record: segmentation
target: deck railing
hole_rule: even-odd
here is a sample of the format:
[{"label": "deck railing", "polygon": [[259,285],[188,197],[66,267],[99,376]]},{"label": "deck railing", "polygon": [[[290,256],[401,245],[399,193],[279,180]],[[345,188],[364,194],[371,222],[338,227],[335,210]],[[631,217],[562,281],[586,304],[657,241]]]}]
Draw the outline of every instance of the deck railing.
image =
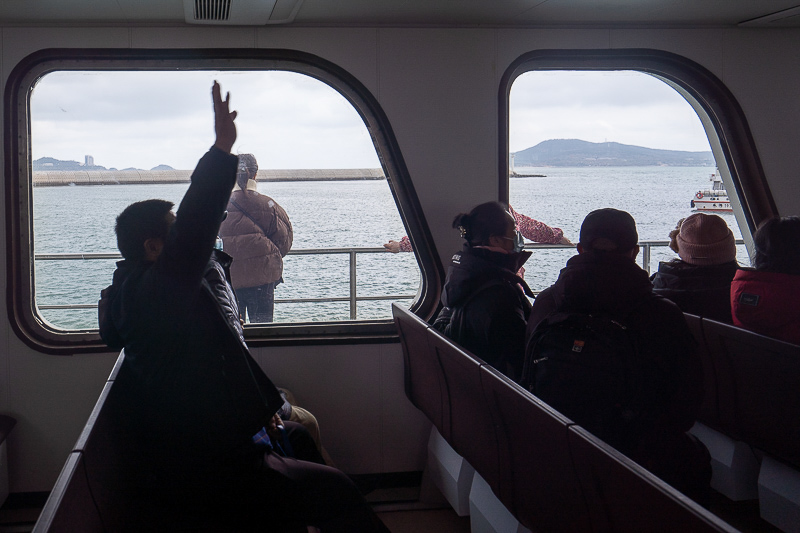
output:
[{"label": "deck railing", "polygon": [[[289,255],[320,255],[345,254],[349,256],[349,295],[345,297],[307,298],[298,298],[276,299],[275,304],[282,304],[344,302],[350,302],[350,320],[356,320],[358,302],[363,301],[401,300],[412,299],[417,295],[409,294],[367,296],[357,296],[357,254],[389,253],[383,248],[352,247],[350,248],[318,248],[290,250]],[[120,253],[56,253],[54,254],[35,254],[35,261],[90,260],[108,260],[121,259]],[[669,246],[669,241],[643,241],[639,243],[642,268],[650,273],[651,252],[653,248]],[[92,309],[97,307],[96,303],[90,304],[68,304],[64,305],[48,304],[37,304],[38,308],[44,310],[56,309],[60,310],[85,309]],[[526,250],[545,249],[558,249],[575,248],[569,245],[532,243],[524,245]],[[743,240],[737,240],[736,244],[743,244]]]},{"label": "deck railing", "polygon": [[[357,306],[359,301],[376,301],[387,300],[391,301],[409,299],[413,299],[416,295],[410,294],[367,296],[357,296],[357,254],[390,253],[384,248],[351,247],[353,248],[330,248],[296,249],[290,250],[288,255],[340,255],[345,254],[349,256],[349,295],[345,297],[301,298],[275,299],[275,304],[319,303],[338,302],[350,302],[350,319],[354,321],[357,317]],[[117,260],[122,258],[119,253],[55,253],[53,254],[35,254],[35,261],[90,260]],[[96,308],[98,304],[37,304],[38,309],[45,310],[52,310],[91,309]]]}]

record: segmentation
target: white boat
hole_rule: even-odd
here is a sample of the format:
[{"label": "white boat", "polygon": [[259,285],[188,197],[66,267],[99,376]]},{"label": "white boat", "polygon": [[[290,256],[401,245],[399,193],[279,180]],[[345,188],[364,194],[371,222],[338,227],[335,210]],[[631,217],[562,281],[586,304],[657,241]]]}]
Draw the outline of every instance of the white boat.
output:
[{"label": "white boat", "polygon": [[700,211],[732,211],[730,200],[718,170],[710,175],[710,180],[712,183],[711,189],[702,190],[698,191],[690,202],[691,208]]}]

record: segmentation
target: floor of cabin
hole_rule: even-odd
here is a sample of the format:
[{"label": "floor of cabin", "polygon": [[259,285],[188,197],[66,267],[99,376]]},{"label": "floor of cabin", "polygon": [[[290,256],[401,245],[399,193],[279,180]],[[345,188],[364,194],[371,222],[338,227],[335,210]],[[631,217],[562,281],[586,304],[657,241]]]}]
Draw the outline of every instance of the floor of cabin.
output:
[{"label": "floor of cabin", "polygon": [[[366,496],[381,519],[392,533],[468,533],[470,529],[469,517],[459,517],[451,508],[419,503],[419,487],[397,487],[386,489],[377,489],[367,492]],[[47,493],[26,493],[22,494],[11,494],[0,509],[0,533],[26,533],[32,531],[47,497]],[[765,522],[759,516],[757,500],[734,502],[714,492],[710,508],[713,512],[741,531],[748,533],[779,533],[780,530]]]}]

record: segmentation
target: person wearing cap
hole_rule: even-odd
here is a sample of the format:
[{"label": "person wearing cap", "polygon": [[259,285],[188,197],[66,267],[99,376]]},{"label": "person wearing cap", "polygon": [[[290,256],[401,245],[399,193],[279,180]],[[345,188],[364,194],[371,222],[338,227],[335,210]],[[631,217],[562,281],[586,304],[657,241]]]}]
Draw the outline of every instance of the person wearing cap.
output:
[{"label": "person wearing cap", "polygon": [[630,443],[630,447],[620,451],[692,498],[703,503],[709,496],[711,471],[708,450],[687,432],[693,425],[702,399],[702,366],[695,352],[695,342],[680,309],[672,302],[654,293],[647,272],[636,264],[638,235],[635,222],[630,213],[612,208],[594,210],[587,215],[581,226],[577,254],[568,260],[554,285],[544,290],[535,300],[528,322],[527,336],[529,340],[538,324],[555,312],[595,314],[611,317],[626,327],[644,366],[653,370],[642,374],[647,382],[647,390],[657,391],[656,401],[639,415],[641,424],[635,436],[623,435],[618,441]]},{"label": "person wearing cap", "polygon": [[731,286],[731,304],[734,325],[771,337],[795,344],[800,346],[800,217],[791,216],[770,219],[760,225],[754,236],[755,254],[753,258],[753,269],[741,269],[737,271]]},{"label": "person wearing cap", "polygon": [[250,323],[265,323],[274,321],[274,293],[276,286],[282,282],[283,258],[290,250],[293,238],[292,226],[286,211],[270,197],[257,192],[257,178],[258,164],[253,154],[240,154],[236,181],[228,206],[228,215],[219,229],[224,251],[234,258],[231,268],[231,277],[238,301],[239,310],[242,320],[248,317]]},{"label": "person wearing cap", "polygon": [[676,229],[670,234],[679,258],[668,262],[661,262],[657,271],[651,278],[654,292],[675,302],[684,312],[727,323],[732,323],[730,300],[730,292],[731,282],[739,266],[736,260],[736,249],[734,236],[723,218],[713,214],[697,213],[682,220]]}]

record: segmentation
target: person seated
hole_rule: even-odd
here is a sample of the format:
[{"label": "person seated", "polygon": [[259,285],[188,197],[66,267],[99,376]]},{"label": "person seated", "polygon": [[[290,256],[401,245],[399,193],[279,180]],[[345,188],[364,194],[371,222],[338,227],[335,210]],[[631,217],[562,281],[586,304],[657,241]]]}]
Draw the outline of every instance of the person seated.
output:
[{"label": "person seated", "polygon": [[800,345],[800,217],[770,218],[758,228],[754,236],[755,254],[753,260],[753,269],[739,269],[732,282],[730,298],[734,325],[774,338]]},{"label": "person seated", "polygon": [[[536,297],[528,322],[526,365],[523,385],[556,409],[695,500],[706,504],[710,495],[711,465],[707,448],[687,432],[693,426],[702,398],[702,365],[695,352],[695,342],[681,311],[674,303],[653,293],[647,272],[636,264],[638,235],[635,222],[629,213],[611,207],[590,212],[582,223],[576,256],[570,258],[555,283]],[[575,316],[575,320],[605,319],[604,323],[616,326],[617,333],[602,338],[597,350],[602,350],[610,343],[619,343],[619,350],[608,347],[602,360],[580,360],[581,353],[600,353],[570,330],[562,336],[566,342],[561,361],[571,356],[577,360],[571,365],[553,366],[557,352],[546,358],[541,355],[543,330],[556,324],[559,317]],[[631,358],[617,355],[631,353]],[[619,417],[610,416],[620,410]]]},{"label": "person seated", "polygon": [[732,323],[730,304],[730,285],[739,266],[736,260],[736,249],[734,236],[724,220],[717,215],[712,214],[696,213],[682,220],[670,234],[672,246],[680,257],[668,262],[660,262],[658,270],[651,278],[654,292],[675,302],[682,311],[726,323]]},{"label": "person seated", "polygon": [[461,213],[454,218],[453,227],[459,229],[461,236],[466,241],[462,250],[453,256],[446,277],[441,300],[444,307],[434,323],[434,327],[460,345],[513,379],[517,379],[521,372],[524,351],[526,320],[531,307],[526,295],[533,297],[530,287],[516,273],[532,253],[522,250],[523,238],[515,228],[515,220],[504,205],[498,202],[489,202],[477,206],[468,214]]},{"label": "person seated", "polygon": [[327,532],[388,531],[345,473],[325,465],[312,439],[299,423],[283,422],[275,414],[284,402],[277,388],[253,358],[245,342],[234,293],[229,281],[230,256],[215,248],[215,241],[236,178],[238,158],[230,152],[236,138],[235,111],[229,111],[229,97],[223,101],[219,84],[215,82],[211,90],[214,106],[216,142],[198,163],[176,215],[170,201],[148,200],[130,205],[118,216],[115,229],[119,248],[124,260],[118,263],[111,286],[102,291],[98,317],[101,337],[112,349],[125,349],[126,356],[113,385],[124,400],[120,421],[132,433],[121,454],[138,468],[128,483],[132,494],[159,510],[139,517],[145,522],[129,530],[174,530],[163,525],[171,520],[180,522],[181,530],[197,530],[197,521],[207,530],[234,531],[306,531],[309,525]]}]

